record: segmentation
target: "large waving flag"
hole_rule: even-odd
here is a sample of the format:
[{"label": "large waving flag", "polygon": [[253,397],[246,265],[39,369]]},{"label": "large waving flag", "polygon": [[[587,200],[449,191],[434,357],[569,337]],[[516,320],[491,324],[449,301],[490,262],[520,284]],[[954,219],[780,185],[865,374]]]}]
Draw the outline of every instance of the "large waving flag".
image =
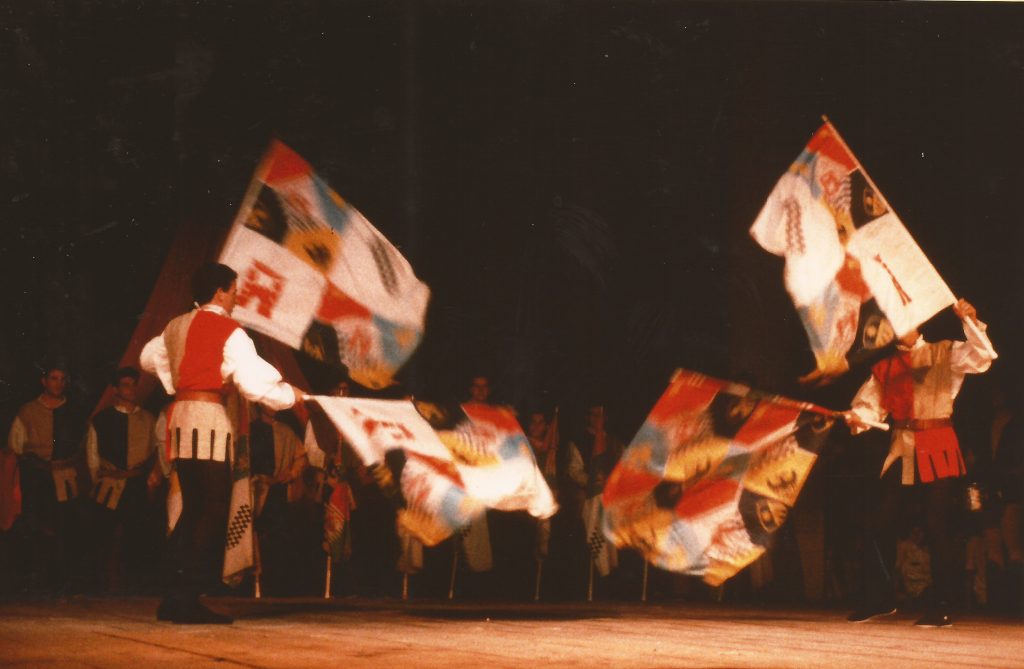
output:
[{"label": "large waving flag", "polygon": [[237,304],[233,317],[246,326],[268,335],[325,362],[345,365],[354,381],[371,388],[384,388],[415,350],[422,336],[430,289],[416,278],[409,263],[377,229],[319,178],[307,162],[286,146],[275,141],[258,167],[248,193],[219,259],[239,272]]},{"label": "large waving flag", "polygon": [[755,392],[746,387],[680,369],[673,378],[609,478],[603,494],[605,535],[617,546],[636,548],[653,564],[663,569],[700,576],[709,584],[718,585],[764,553],[795,502],[831,426],[833,413],[813,405]]},{"label": "large waving flag", "polygon": [[807,332],[818,368],[806,380],[826,380],[842,373],[860,356],[908,332],[954,302],[955,298],[838,134],[826,120],[774,188],[749,232],[769,252],[785,257],[785,282]]},{"label": "large waving flag", "polygon": [[318,404],[364,463],[371,468],[378,483],[399,507],[398,521],[403,528],[426,545],[435,545],[483,514],[486,508],[527,511],[536,517],[549,518],[556,510],[552,494],[537,467],[526,438],[510,411],[493,407],[465,405],[466,419],[452,431],[435,432],[410,401],[401,401],[315,396],[310,399]]}]

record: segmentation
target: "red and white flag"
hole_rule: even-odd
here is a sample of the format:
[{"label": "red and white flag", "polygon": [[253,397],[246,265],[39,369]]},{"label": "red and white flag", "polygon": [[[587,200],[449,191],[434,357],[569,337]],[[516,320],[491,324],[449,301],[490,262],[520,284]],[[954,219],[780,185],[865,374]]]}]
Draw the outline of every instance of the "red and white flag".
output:
[{"label": "red and white flag", "polygon": [[525,510],[538,517],[550,517],[556,509],[551,492],[537,468],[527,441],[511,413],[488,407],[464,406],[468,419],[451,431],[435,432],[410,401],[401,401],[315,396],[310,399],[318,404],[381,485],[391,489],[399,509],[399,524],[426,545],[435,545],[457,530],[468,526],[488,508],[508,510]]},{"label": "red and white flag", "polygon": [[785,283],[807,332],[818,367],[808,378],[815,381],[844,373],[861,352],[879,348],[898,336],[902,336],[956,301],[954,296],[880,193],[875,190],[859,163],[829,122],[821,126],[786,173],[779,179],[749,233],[767,251],[785,258]]},{"label": "red and white flag", "polygon": [[244,325],[325,362],[346,365],[351,378],[366,387],[379,388],[389,385],[393,376],[415,351],[423,332],[429,289],[416,276],[403,255],[359,212],[334,192],[297,153],[275,140],[258,168],[219,260],[239,272],[237,306],[232,316]]}]

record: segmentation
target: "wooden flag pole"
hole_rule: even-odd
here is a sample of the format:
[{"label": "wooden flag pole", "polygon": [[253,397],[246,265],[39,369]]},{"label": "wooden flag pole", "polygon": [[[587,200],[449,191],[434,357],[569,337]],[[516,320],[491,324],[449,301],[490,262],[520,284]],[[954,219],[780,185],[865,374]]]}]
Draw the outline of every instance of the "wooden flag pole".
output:
[{"label": "wooden flag pole", "polygon": [[254,573],[254,599],[261,599],[261,584],[262,562],[258,534],[254,529],[252,533],[255,568]]},{"label": "wooden flag pole", "polygon": [[535,561],[537,562],[537,566],[535,583],[535,587],[534,600],[535,602],[540,600],[541,588],[541,583],[543,563],[543,558],[539,558]]},{"label": "wooden flag pole", "polygon": [[408,572],[403,574],[402,593],[402,601],[408,601],[409,583],[409,576]]},{"label": "wooden flag pole", "polygon": [[332,556],[329,552],[326,557],[325,589],[323,595],[325,599],[330,599],[331,595],[332,567]]},{"label": "wooden flag pole", "polygon": [[649,563],[645,558],[644,563],[642,583],[642,587],[641,602],[647,602],[648,582]]},{"label": "wooden flag pole", "polygon": [[453,554],[450,581],[450,585],[448,595],[448,599],[451,600],[454,598],[454,594],[457,570],[461,536],[462,535],[458,534],[453,538]]},{"label": "wooden flag pole", "polygon": [[[857,420],[867,426],[884,431],[889,431],[890,427],[888,423],[871,420],[857,417]],[[846,421],[848,412],[831,411],[831,417],[834,418],[841,419]]]},{"label": "wooden flag pole", "polygon": [[587,599],[588,603],[593,601],[594,573],[594,560],[592,556],[589,562],[588,592]]}]

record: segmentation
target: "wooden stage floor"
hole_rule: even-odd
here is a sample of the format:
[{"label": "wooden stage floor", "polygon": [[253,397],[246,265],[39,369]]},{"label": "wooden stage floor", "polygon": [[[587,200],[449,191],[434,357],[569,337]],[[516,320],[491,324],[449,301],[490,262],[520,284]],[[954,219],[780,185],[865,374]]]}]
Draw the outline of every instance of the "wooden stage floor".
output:
[{"label": "wooden stage floor", "polygon": [[685,603],[501,604],[351,599],[262,599],[220,598],[209,601],[211,608],[237,617],[233,626],[178,626],[154,620],[156,600],[143,598],[73,598],[68,600],[0,601],[0,665],[16,667],[152,667],[394,668],[405,667],[450,669],[524,667],[633,667],[830,667],[1024,667],[1024,622],[965,615],[949,629],[914,628],[912,614],[861,624],[846,623],[843,611],[766,608]]}]

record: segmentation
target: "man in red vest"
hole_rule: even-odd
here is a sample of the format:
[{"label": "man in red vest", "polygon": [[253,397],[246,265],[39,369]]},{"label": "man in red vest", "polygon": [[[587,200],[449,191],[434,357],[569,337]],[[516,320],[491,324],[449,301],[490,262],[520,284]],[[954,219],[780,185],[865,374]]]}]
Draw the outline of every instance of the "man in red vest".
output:
[{"label": "man in red vest", "polygon": [[168,540],[175,572],[157,612],[157,618],[183,624],[230,623],[232,619],[209,610],[199,602],[199,595],[216,567],[224,545],[231,488],[230,465],[237,428],[226,407],[229,392],[236,388],[243,398],[274,410],[289,409],[303,394],[282,379],[280,372],[258,356],[253,341],[230,315],[236,300],[237,272],[222,264],[206,264],[196,273],[192,285],[193,297],[199,308],[172,320],[161,334],[146,344],[140,356],[141,368],[158,376],[167,393],[175,396],[167,416],[167,448],[180,484],[182,504],[181,514]]},{"label": "man in red vest", "polygon": [[958,581],[950,529],[965,466],[951,419],[954,401],[967,374],[987,371],[996,355],[973,306],[961,298],[952,309],[963,322],[966,341],[925,342],[916,329],[899,339],[895,354],[877,363],[854,399],[846,418],[854,435],[866,429],[870,423],[892,418],[891,448],[882,468],[877,505],[869,519],[870,538],[866,543],[864,604],[847,618],[852,622],[860,622],[895,612],[894,561],[900,511],[918,503],[924,508],[926,533],[933,567],[933,588],[928,609],[916,625],[941,628],[951,624],[948,607],[956,593]]}]

